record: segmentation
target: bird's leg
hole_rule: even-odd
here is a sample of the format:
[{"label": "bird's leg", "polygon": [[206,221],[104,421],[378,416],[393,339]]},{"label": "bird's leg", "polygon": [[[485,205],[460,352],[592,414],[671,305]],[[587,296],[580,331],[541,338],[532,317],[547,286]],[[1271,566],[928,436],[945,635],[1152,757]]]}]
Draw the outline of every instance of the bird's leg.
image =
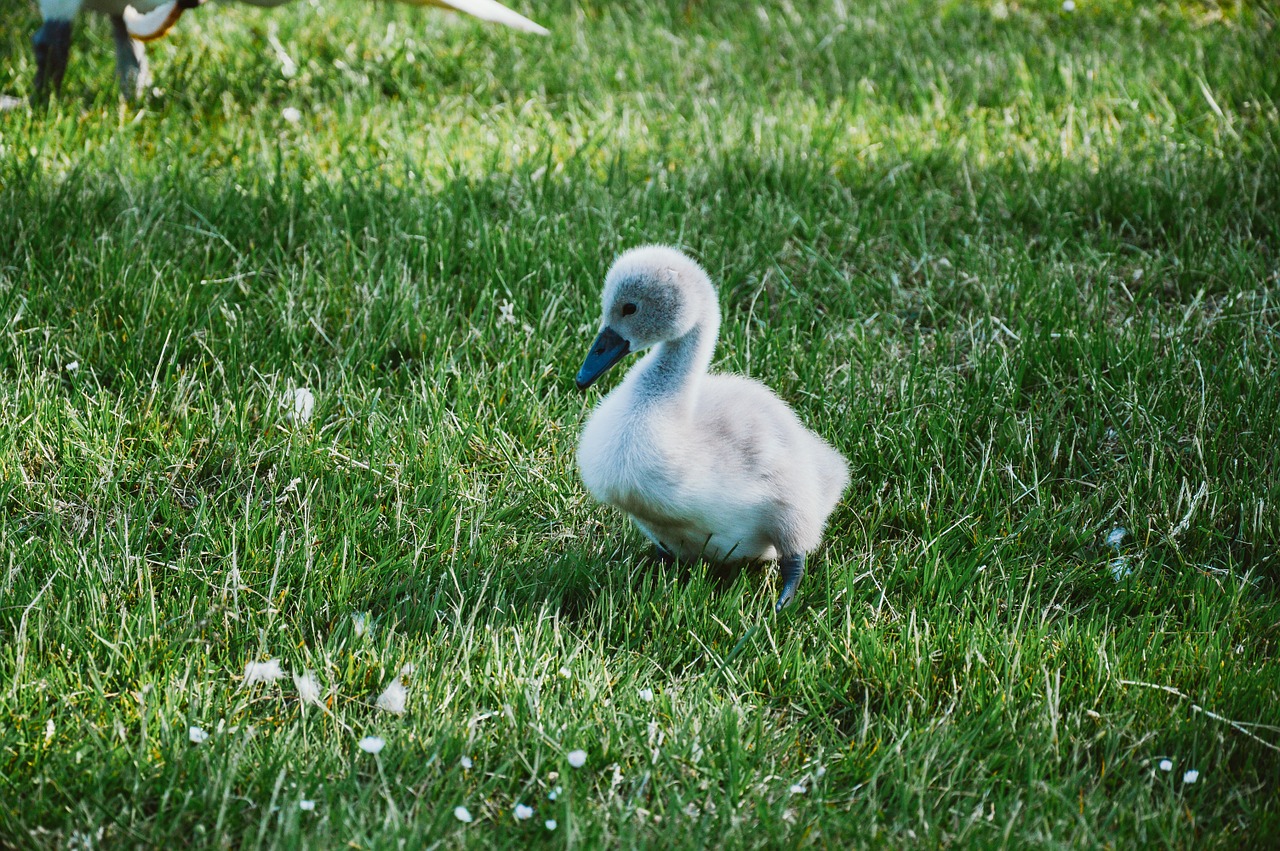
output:
[{"label": "bird's leg", "polygon": [[665,565],[671,565],[676,563],[676,557],[660,544],[654,543],[652,550],[652,557],[657,561]]},{"label": "bird's leg", "polygon": [[132,101],[142,94],[149,81],[148,66],[143,43],[132,38],[122,16],[112,16],[111,20],[116,52],[116,76],[123,96],[128,100]]},{"label": "bird's leg", "polygon": [[51,89],[59,92],[67,65],[71,41],[71,21],[67,19],[51,19],[45,21],[33,38],[33,43],[37,66],[32,101],[38,103],[47,99]]},{"label": "bird's leg", "polygon": [[782,556],[779,563],[783,587],[775,607],[775,613],[780,613],[793,599],[799,584],[804,574],[805,564],[805,557],[803,553]]}]

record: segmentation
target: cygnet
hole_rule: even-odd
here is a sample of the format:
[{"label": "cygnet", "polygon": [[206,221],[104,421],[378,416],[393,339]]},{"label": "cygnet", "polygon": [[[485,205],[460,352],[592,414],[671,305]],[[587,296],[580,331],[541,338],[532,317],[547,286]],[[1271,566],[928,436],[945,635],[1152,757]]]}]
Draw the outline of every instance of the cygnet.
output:
[{"label": "cygnet", "polygon": [[849,482],[848,466],[841,454],[802,424],[791,408],[764,385],[744,376],[708,373],[721,320],[716,290],[700,265],[673,247],[647,246],[626,251],[613,264],[604,280],[602,326],[575,380],[584,390],[628,353],[650,350],[591,414],[582,432],[577,457],[584,485],[596,499],[622,509],[655,545],[661,557],[729,564],[778,558],[783,586],[774,610],[780,612],[793,598],[804,571],[806,554],[818,547],[827,520]]}]

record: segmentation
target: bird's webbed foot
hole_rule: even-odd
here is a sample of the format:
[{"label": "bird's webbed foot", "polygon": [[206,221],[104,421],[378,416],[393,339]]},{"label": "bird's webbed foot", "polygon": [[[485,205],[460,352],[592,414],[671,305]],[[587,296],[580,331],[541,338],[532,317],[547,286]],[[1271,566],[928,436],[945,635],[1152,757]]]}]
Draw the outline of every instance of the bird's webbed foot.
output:
[{"label": "bird's webbed foot", "polygon": [[793,600],[800,582],[803,577],[805,568],[805,557],[803,553],[782,556],[779,563],[781,577],[783,586],[775,607],[775,613],[779,613]]}]

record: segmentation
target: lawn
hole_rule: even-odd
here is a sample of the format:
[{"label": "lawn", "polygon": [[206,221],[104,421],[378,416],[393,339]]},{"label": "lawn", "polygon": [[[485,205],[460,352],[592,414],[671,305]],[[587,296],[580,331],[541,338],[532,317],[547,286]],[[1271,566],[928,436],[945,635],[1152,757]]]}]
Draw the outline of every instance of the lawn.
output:
[{"label": "lawn", "polygon": [[[150,49],[154,88],[133,106],[118,100],[107,20],[82,16],[60,98],[0,115],[0,848],[277,847],[1275,847],[1280,830],[1280,32],[1267,3],[1029,2],[516,2],[553,34],[543,39],[395,4],[334,0],[266,10],[210,3]],[[644,242],[674,242],[699,259],[717,283],[725,319],[715,367],[763,379],[848,458],[854,478],[791,608],[775,616],[776,570],[661,566],[622,516],[586,495],[573,460],[580,425],[621,371],[581,394],[572,380],[598,325],[600,281],[617,252]],[[34,3],[0,0],[0,93],[26,98],[33,76]],[[292,405],[300,388],[315,398],[310,417]]]}]

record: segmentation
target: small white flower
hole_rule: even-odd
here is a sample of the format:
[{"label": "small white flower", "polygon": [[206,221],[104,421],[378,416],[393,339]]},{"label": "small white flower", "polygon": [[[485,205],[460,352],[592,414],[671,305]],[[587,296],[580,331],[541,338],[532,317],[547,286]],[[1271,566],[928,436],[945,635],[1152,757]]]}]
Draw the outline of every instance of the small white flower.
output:
[{"label": "small white flower", "polygon": [[278,661],[274,659],[270,659],[264,662],[250,662],[246,664],[242,686],[246,687],[262,683],[269,683],[284,677],[285,675]]},{"label": "small white flower", "polygon": [[1109,560],[1109,567],[1113,577],[1116,581],[1120,581],[1132,575],[1133,569],[1127,556],[1118,556]]},{"label": "small white flower", "polygon": [[304,704],[322,705],[320,687],[316,679],[314,671],[308,670],[302,675],[294,674],[293,681],[297,690],[300,702]]},{"label": "small white flower", "polygon": [[790,788],[790,793],[794,795],[799,795],[806,794],[807,790],[805,786],[801,784],[793,784]]},{"label": "small white flower", "polygon": [[89,829],[72,831],[65,846],[69,851],[83,849],[87,851],[92,851],[96,844],[102,842],[105,832],[104,827],[100,827],[95,831]]},{"label": "small white flower", "polygon": [[304,811],[314,811],[316,805],[314,800],[304,799],[299,801],[298,807]]},{"label": "small white flower", "polygon": [[66,370],[73,373],[77,371],[80,366],[78,362],[74,360],[66,364]]},{"label": "small white flower", "polygon": [[567,679],[571,678],[571,671],[566,667],[561,667],[558,672],[560,677]]},{"label": "small white flower", "polygon": [[819,766],[814,773],[814,778],[822,778],[826,773],[826,768],[823,766]]},{"label": "small white flower", "polygon": [[406,707],[407,690],[398,674],[377,699],[376,706],[380,709],[398,715],[404,715]]},{"label": "small white flower", "polygon": [[653,690],[646,688],[639,690],[639,696],[643,702],[652,702],[654,698]]},{"label": "small white flower", "polygon": [[358,742],[359,748],[367,753],[375,755],[381,752],[385,745],[385,740],[377,736],[366,736]]},{"label": "small white flower", "polygon": [[1062,4],[1062,9],[1066,12],[1072,12],[1076,9],[1076,5],[1074,0],[1065,0]]},{"label": "small white flower", "polygon": [[585,764],[587,757],[587,753],[583,750],[578,749],[572,751],[567,754],[567,762],[574,768],[580,768]]},{"label": "small white flower", "polygon": [[1199,770],[1192,769],[1185,772],[1183,776],[1183,782],[1187,784],[1193,784],[1197,782],[1199,777]]},{"label": "small white flower", "polygon": [[516,820],[522,821],[527,820],[532,817],[534,812],[533,808],[522,804],[517,804],[514,809],[513,813]]},{"label": "small white flower", "polygon": [[209,733],[198,726],[189,726],[189,741],[194,744],[200,744],[207,740]]},{"label": "small white flower", "polygon": [[555,786],[548,794],[548,800],[555,801],[562,792],[563,790],[561,786]]},{"label": "small white flower", "polygon": [[302,117],[302,113],[298,108],[290,106],[291,107],[285,107],[282,111],[282,116],[288,123],[296,123],[300,121]]},{"label": "small white flower", "polygon": [[1167,772],[1171,771],[1173,767],[1173,762],[1168,758],[1160,760],[1158,766],[1161,770]]},{"label": "small white flower", "polygon": [[1113,548],[1119,548],[1127,534],[1127,530],[1123,527],[1116,527],[1110,531],[1104,540],[1104,544]]},{"label": "small white flower", "polygon": [[284,393],[280,400],[280,407],[285,409],[286,419],[298,425],[304,425],[311,419],[315,405],[315,398],[312,392],[306,388],[296,388]]},{"label": "small white flower", "polygon": [[454,815],[457,820],[464,823],[471,823],[473,818],[468,809],[464,806],[457,806],[454,810]]},{"label": "small white flower", "polygon": [[371,627],[368,623],[368,615],[364,612],[354,613],[351,616],[354,631],[357,637],[362,637],[367,634],[371,634]]},{"label": "small white flower", "polygon": [[547,819],[544,824],[545,828],[549,831],[555,831],[558,825],[556,819]]},{"label": "small white flower", "polygon": [[514,315],[514,306],[509,300],[504,300],[499,307],[499,322],[502,324],[516,324],[517,321]]},{"label": "small white flower", "polygon": [[461,767],[465,770],[469,770],[472,769],[473,765],[472,759],[468,756],[461,756],[460,763]]},{"label": "small white flower", "polygon": [[44,740],[47,745],[54,737],[56,730],[55,721],[51,718],[46,720]]}]

